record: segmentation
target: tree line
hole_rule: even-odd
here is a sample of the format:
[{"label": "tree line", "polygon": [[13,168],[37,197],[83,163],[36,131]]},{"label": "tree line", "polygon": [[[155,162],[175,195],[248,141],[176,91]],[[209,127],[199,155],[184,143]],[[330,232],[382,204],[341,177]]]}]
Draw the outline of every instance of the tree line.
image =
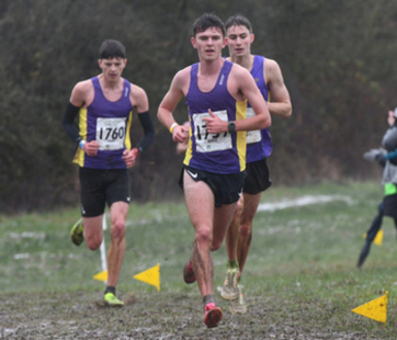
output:
[{"label": "tree line", "polygon": [[[61,120],[74,83],[101,73],[97,64],[99,46],[105,38],[119,39],[126,46],[128,62],[123,75],[146,90],[150,103],[150,110],[157,134],[156,140],[131,171],[132,198],[137,201],[179,199],[182,195],[177,183],[180,174],[182,158],[175,153],[175,146],[168,131],[156,119],[157,108],[176,71],[197,61],[197,55],[190,43],[191,27],[195,19],[205,12],[214,13],[224,20],[236,13],[246,15],[252,22],[256,39],[252,46],[252,52],[274,59],[280,64],[293,106],[293,115],[288,121],[274,117],[271,131],[275,146],[268,162],[274,184],[299,185],[326,180],[343,182],[346,178],[359,180],[380,176],[379,170],[363,161],[362,152],[379,145],[386,126],[386,112],[397,105],[395,96],[396,72],[396,25],[397,3],[385,0],[376,2],[353,0],[252,0],[242,1],[130,0],[99,1],[95,0],[1,0],[0,5],[0,67],[2,100],[0,106],[2,120],[0,127],[0,212],[11,213],[19,211],[46,210],[80,202],[76,167],[71,162],[75,147],[62,130]],[[186,108],[182,103],[175,112],[176,119],[181,123],[187,119]],[[132,132],[137,143],[143,134],[136,119]],[[223,55],[229,55],[226,47]]]}]

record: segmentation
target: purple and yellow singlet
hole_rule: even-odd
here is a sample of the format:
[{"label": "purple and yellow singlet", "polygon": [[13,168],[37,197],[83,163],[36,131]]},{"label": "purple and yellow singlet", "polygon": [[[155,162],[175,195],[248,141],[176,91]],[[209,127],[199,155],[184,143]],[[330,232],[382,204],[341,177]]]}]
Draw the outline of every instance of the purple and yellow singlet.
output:
[{"label": "purple and yellow singlet", "polygon": [[79,129],[81,138],[89,142],[94,140],[98,141],[100,145],[97,156],[93,157],[89,156],[78,147],[73,161],[81,167],[99,169],[125,169],[126,165],[122,157],[124,149],[131,149],[130,135],[130,128],[132,120],[132,115],[133,107],[130,100],[131,83],[124,79],[124,85],[122,97],[114,102],[107,100],[104,95],[97,76],[91,79],[94,87],[94,101],[86,108],[81,108],[79,112]]},{"label": "purple and yellow singlet", "polygon": [[227,89],[227,81],[233,64],[225,60],[216,84],[214,88],[208,92],[201,92],[197,85],[198,63],[191,65],[191,73],[190,86],[186,98],[186,103],[189,108],[189,112],[191,129],[188,148],[185,155],[184,164],[197,169],[219,174],[226,174],[237,173],[245,170],[246,144],[246,131],[239,131],[231,133],[227,132],[216,134],[207,133],[205,121],[201,120],[205,117],[209,117],[208,108],[223,121],[232,121],[244,119],[246,116],[246,100],[242,101],[237,101],[230,94]]},{"label": "purple and yellow singlet", "polygon": [[[249,163],[260,160],[269,156],[270,156],[272,149],[272,142],[270,134],[269,128],[265,128],[267,129],[248,131],[247,134],[247,149],[246,162]],[[254,55],[254,61],[251,73],[262,95],[267,102],[268,100],[268,89],[264,77],[264,72],[263,67],[265,58],[261,56]],[[247,118],[256,115],[248,102],[247,113]]]}]

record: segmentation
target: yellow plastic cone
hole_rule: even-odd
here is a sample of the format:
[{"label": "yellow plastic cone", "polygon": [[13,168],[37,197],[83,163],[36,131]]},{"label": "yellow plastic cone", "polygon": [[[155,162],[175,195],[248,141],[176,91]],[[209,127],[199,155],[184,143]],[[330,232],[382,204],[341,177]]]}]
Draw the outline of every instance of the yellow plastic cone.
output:
[{"label": "yellow plastic cone", "polygon": [[107,282],[108,276],[108,272],[106,271],[108,270],[104,271],[94,275],[93,278],[96,280],[100,281]]},{"label": "yellow plastic cone", "polygon": [[374,241],[373,240],[374,244],[375,244],[379,246],[382,245],[383,237],[383,230],[379,230],[376,235]]},{"label": "yellow plastic cone", "polygon": [[149,269],[134,276],[133,278],[149,284],[157,287],[157,290],[160,291],[160,264],[158,263],[157,265]]},{"label": "yellow plastic cone", "polygon": [[[376,235],[373,241],[376,245],[382,245],[383,239],[383,230],[379,230]],[[367,233],[364,233],[363,236],[364,239],[368,238],[367,237]]]},{"label": "yellow plastic cone", "polygon": [[386,324],[387,314],[387,302],[388,292],[386,292],[385,295],[371,301],[352,310],[352,312],[362,315],[368,318],[373,319],[379,322]]}]

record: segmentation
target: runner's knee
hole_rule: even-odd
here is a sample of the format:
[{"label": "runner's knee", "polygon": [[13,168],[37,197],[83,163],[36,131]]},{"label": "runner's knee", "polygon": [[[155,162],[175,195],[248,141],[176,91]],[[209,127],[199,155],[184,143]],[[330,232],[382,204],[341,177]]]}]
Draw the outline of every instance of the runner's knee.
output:
[{"label": "runner's knee", "polygon": [[85,240],[87,245],[90,250],[97,250],[100,246],[102,242],[102,238],[101,236],[93,235],[89,236],[83,235],[85,236]]},{"label": "runner's knee", "polygon": [[210,228],[201,228],[195,232],[195,240],[196,244],[205,245],[206,245],[210,246],[212,243],[212,232]]},{"label": "runner's knee", "polygon": [[119,219],[111,225],[111,235],[112,239],[121,239],[124,237],[125,233],[125,221],[121,220],[123,219]]},{"label": "runner's knee", "polygon": [[245,238],[250,236],[252,232],[252,223],[244,223],[240,224],[239,232],[240,236]]}]

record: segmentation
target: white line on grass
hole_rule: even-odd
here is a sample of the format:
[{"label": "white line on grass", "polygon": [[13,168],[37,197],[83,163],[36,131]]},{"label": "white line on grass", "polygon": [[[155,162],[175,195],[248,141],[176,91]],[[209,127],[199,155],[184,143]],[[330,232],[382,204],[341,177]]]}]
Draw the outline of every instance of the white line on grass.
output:
[{"label": "white line on grass", "polygon": [[15,239],[29,238],[38,239],[44,240],[46,235],[45,234],[44,232],[23,232],[21,233],[11,232],[7,234],[10,238]]},{"label": "white line on grass", "polygon": [[347,196],[336,195],[332,196],[322,195],[316,195],[314,196],[308,195],[304,196],[294,199],[287,199],[279,202],[267,203],[261,203],[258,207],[258,211],[272,211],[294,207],[303,206],[313,204],[326,203],[338,200],[343,201],[349,205],[353,205],[353,200]]}]

